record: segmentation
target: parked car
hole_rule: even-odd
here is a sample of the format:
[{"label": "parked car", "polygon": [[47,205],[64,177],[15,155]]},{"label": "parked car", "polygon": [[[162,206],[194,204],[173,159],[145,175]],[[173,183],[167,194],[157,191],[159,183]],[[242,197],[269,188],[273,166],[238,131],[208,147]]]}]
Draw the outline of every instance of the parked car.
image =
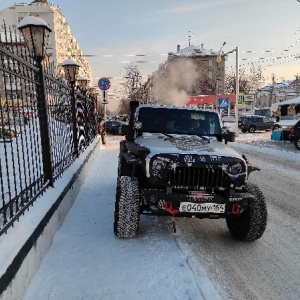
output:
[{"label": "parked car", "polygon": [[248,131],[248,132],[253,133],[257,130],[272,130],[275,122],[271,119],[267,117],[263,116],[258,116],[252,115],[254,116],[250,116],[240,117],[240,118],[238,122],[238,126],[242,131],[244,133]]},{"label": "parked car", "polygon": [[300,150],[300,120],[298,120],[298,121],[292,128],[290,132],[290,141],[294,143],[296,148]]},{"label": "parked car", "polygon": [[121,133],[121,129],[122,125],[127,125],[127,123],[122,121],[112,120],[111,120],[103,123],[103,127],[105,128],[107,134],[120,135]]}]

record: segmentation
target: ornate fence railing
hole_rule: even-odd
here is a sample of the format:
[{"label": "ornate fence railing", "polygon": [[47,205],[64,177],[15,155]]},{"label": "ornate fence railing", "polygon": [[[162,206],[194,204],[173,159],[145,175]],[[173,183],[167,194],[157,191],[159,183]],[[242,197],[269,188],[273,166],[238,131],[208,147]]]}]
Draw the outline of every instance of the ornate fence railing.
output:
[{"label": "ornate fence railing", "polygon": [[24,213],[30,213],[28,209],[37,198],[50,186],[55,185],[55,181],[74,161],[94,139],[96,135],[95,104],[95,98],[84,91],[77,89],[60,75],[55,75],[57,72],[55,67],[43,62],[43,69],[39,68],[35,61],[29,58],[23,43],[16,35],[6,33],[0,37],[0,188],[0,236]]}]

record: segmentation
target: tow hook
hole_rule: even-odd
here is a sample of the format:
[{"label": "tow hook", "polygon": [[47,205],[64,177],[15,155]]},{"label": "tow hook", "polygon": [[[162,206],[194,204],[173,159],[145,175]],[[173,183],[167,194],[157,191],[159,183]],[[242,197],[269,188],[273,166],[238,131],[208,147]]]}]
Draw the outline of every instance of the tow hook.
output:
[{"label": "tow hook", "polygon": [[176,216],[174,215],[178,214],[179,211],[175,209],[173,209],[172,204],[172,202],[164,201],[164,207],[167,212],[169,212],[172,216]]},{"label": "tow hook", "polygon": [[173,232],[173,233],[177,233],[176,232],[175,215],[178,214],[179,211],[175,209],[173,209],[172,204],[171,202],[164,201],[164,206],[165,210],[171,214],[173,218],[172,226]]},{"label": "tow hook", "polygon": [[239,213],[240,211],[241,205],[237,204],[233,204],[232,207],[231,211],[233,215],[234,214],[235,215]]}]

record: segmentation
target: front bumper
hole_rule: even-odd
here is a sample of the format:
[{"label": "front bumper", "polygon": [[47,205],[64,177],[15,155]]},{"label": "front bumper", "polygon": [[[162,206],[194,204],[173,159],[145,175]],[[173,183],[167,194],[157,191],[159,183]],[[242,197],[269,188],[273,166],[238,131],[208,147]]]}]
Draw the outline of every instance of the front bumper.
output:
[{"label": "front bumper", "polygon": [[[161,189],[144,189],[142,194],[144,198],[144,207],[145,213],[148,213],[160,215],[171,215],[181,217],[213,218],[220,218],[235,217],[242,213],[246,207],[249,201],[251,201],[255,198],[253,194],[244,192],[235,193],[230,196],[223,195],[218,193],[210,193],[206,191],[194,191],[176,192],[168,193],[168,191]],[[197,206],[201,207],[204,206],[221,205],[224,209],[219,213],[211,210],[205,211],[183,211],[181,207],[186,207],[186,202],[190,206]]]}]

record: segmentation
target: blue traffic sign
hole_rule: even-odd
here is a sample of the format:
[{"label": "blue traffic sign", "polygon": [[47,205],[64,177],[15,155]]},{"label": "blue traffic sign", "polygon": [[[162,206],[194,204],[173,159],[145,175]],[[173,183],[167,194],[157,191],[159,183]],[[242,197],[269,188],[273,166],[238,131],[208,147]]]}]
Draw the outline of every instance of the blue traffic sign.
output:
[{"label": "blue traffic sign", "polygon": [[108,78],[104,77],[103,77],[99,79],[98,83],[98,87],[102,90],[108,90],[110,88],[111,84],[110,80]]},{"label": "blue traffic sign", "polygon": [[219,108],[224,109],[228,108],[229,106],[229,98],[219,98]]}]

